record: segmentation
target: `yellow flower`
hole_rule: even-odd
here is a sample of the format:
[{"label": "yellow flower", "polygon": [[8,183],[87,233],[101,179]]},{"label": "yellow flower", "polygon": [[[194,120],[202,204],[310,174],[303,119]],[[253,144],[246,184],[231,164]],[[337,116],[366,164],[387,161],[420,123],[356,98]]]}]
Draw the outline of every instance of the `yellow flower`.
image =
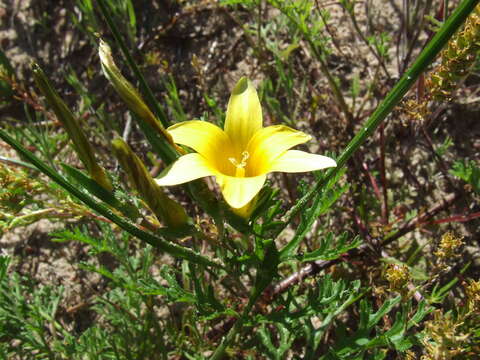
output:
[{"label": "yellow flower", "polygon": [[177,185],[208,176],[215,176],[225,200],[233,209],[240,209],[249,203],[261,189],[266,180],[266,175],[271,172],[306,172],[336,166],[335,161],[329,157],[288,149],[311,140],[311,136],[283,125],[263,127],[262,112],[257,92],[248,79],[243,77],[237,83],[231,95],[227,109],[224,130],[211,123],[197,120],[182,122],[174,125],[167,129],[175,143],[187,146],[196,151],[182,156],[166,171],[165,175],[156,181],[162,186]]}]

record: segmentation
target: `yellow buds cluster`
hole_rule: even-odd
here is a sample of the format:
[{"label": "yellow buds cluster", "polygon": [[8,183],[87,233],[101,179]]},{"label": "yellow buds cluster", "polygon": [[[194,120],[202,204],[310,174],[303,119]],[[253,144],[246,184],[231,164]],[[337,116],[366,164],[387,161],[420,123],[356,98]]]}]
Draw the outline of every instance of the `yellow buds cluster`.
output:
[{"label": "yellow buds cluster", "polygon": [[464,351],[462,345],[468,337],[469,335],[461,332],[460,328],[461,322],[456,321],[451,314],[445,314],[440,310],[438,310],[433,313],[433,320],[425,322],[425,336],[422,341],[424,345],[424,350],[426,354],[421,357],[422,360],[452,359],[456,356],[461,355]]},{"label": "yellow buds cluster", "polygon": [[35,82],[37,86],[45,97],[49,105],[51,106],[57,117],[64,127],[73,143],[76,151],[80,159],[93,179],[104,188],[109,191],[113,190],[112,185],[104,169],[96,161],[93,148],[88,141],[86,136],[72,112],[51,85],[41,68],[37,64],[33,64],[32,69]]},{"label": "yellow buds cluster", "polygon": [[27,204],[28,199],[30,199],[37,193],[42,190],[42,185],[32,179],[23,171],[14,171],[7,167],[0,164],[0,209],[10,212],[17,213]]},{"label": "yellow buds cluster", "polygon": [[429,116],[430,112],[428,108],[428,101],[421,101],[419,102],[411,98],[406,100],[403,104],[403,108],[409,119],[416,122],[420,122],[425,120]]},{"label": "yellow buds cluster", "polygon": [[385,277],[389,284],[391,290],[398,292],[403,292],[405,289],[410,279],[410,273],[408,268],[406,265],[396,264],[390,264],[387,268],[385,273]]},{"label": "yellow buds cluster", "polygon": [[182,206],[168,197],[160,186],[158,186],[147,170],[145,166],[141,160],[121,138],[115,138],[112,142],[114,153],[122,168],[127,174],[131,184],[150,208],[154,214],[168,226],[176,228],[186,224],[188,218]]},{"label": "yellow buds cluster", "polygon": [[478,5],[467,19],[463,29],[451,38],[446,49],[442,53],[442,60],[440,65],[431,73],[430,77],[427,81],[427,87],[432,98],[438,100],[449,100],[452,92],[455,88],[460,80],[467,75],[475,61],[477,54],[480,49],[480,5]]},{"label": "yellow buds cluster", "polygon": [[415,360],[417,359],[416,355],[413,351],[409,350],[408,349],[405,353],[405,355],[404,360]]},{"label": "yellow buds cluster", "polygon": [[480,281],[469,280],[468,285],[465,286],[465,290],[467,301],[467,306],[468,310],[473,312],[480,313]]},{"label": "yellow buds cluster", "polygon": [[439,246],[438,250],[433,253],[443,261],[453,258],[458,257],[459,255],[458,251],[463,244],[463,237],[457,237],[451,232],[446,232],[442,237]]}]

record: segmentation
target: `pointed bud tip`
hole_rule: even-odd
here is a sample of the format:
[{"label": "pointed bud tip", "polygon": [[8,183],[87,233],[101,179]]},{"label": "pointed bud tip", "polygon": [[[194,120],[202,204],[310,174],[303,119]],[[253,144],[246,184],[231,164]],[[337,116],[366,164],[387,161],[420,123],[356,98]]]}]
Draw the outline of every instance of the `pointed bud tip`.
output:
[{"label": "pointed bud tip", "polygon": [[43,73],[43,72],[40,66],[36,61],[32,60],[30,64],[31,71],[35,73]]},{"label": "pointed bud tip", "polygon": [[106,64],[110,65],[109,63],[114,60],[111,60],[111,49],[109,45],[102,39],[100,39],[99,46],[99,55],[102,65],[106,65]]},{"label": "pointed bud tip", "polygon": [[242,77],[236,84],[232,92],[232,95],[239,95],[246,91],[248,88],[250,84],[250,82],[247,77]]}]

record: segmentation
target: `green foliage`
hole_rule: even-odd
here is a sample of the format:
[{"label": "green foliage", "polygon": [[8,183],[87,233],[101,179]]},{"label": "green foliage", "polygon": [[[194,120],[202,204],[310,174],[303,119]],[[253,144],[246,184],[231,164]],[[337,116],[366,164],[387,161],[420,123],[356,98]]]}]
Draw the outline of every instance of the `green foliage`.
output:
[{"label": "green foliage", "polygon": [[380,57],[384,58],[388,61],[388,52],[389,48],[391,45],[391,39],[388,33],[382,33],[378,36],[372,36],[368,38],[369,44],[373,45]]},{"label": "green foliage", "polygon": [[480,168],[475,161],[456,161],[453,165],[451,173],[464,181],[472,187],[472,190],[478,194],[480,194]]},{"label": "green foliage", "polygon": [[[1,346],[1,351],[8,357],[15,355],[22,356],[29,354],[34,355],[34,359],[54,358],[55,351],[62,346],[61,341],[51,336],[48,326],[52,331],[63,338],[66,334],[62,325],[54,320],[63,291],[62,287],[58,288],[48,287],[39,287],[32,293],[33,284],[16,274],[5,276],[10,262],[10,258],[2,256],[0,263],[0,324],[0,338],[4,339]],[[10,343],[13,339],[18,339],[21,343],[22,347],[16,347]]]},{"label": "green foliage", "polygon": [[[293,255],[293,253],[305,237],[312,227],[314,223],[319,217],[327,212],[341,195],[347,191],[349,185],[338,186],[337,182],[341,175],[338,176],[319,191],[314,198],[311,206],[301,213],[301,220],[295,235],[291,240],[281,251],[281,258],[285,259]],[[334,247],[336,254],[327,255],[327,249],[332,245],[333,239],[333,234],[329,233],[324,240],[321,241],[318,249],[304,256],[302,261],[312,261],[318,259],[332,259],[337,257],[342,253],[351,248],[357,247],[359,244],[358,239],[354,240],[351,245],[344,247],[348,235],[344,233],[339,239],[340,243]],[[305,194],[307,190],[304,185],[300,192]]]},{"label": "green foliage", "polygon": [[266,317],[257,316],[255,320],[260,322],[262,326],[259,331],[258,336],[268,355],[274,358],[281,358],[289,348],[286,344],[299,343],[305,343],[306,359],[314,358],[318,348],[326,332],[339,315],[359,300],[364,295],[360,290],[360,282],[355,281],[350,284],[343,281],[334,282],[330,276],[326,276],[325,278],[313,284],[303,296],[289,292],[287,298],[277,300],[277,307],[284,310],[277,311]]},{"label": "green foliage", "polygon": [[[83,16],[80,18],[74,13],[71,14],[71,19],[77,26],[77,28],[86,33],[93,44],[97,44],[97,39],[95,35],[101,28],[99,16],[97,12],[97,4],[92,0],[76,0],[76,5]],[[137,26],[137,21],[132,0],[119,0],[121,1],[108,2],[108,8],[112,15],[116,23],[121,24],[123,33],[126,36],[129,43],[133,44],[136,38]]]},{"label": "green foliage", "polygon": [[409,334],[408,330],[419,323],[432,310],[422,301],[418,306],[417,310],[410,316],[411,304],[407,303],[402,305],[400,309],[396,313],[394,322],[388,330],[382,331],[379,323],[387,314],[391,313],[395,306],[399,304],[401,300],[400,296],[395,298],[385,301],[379,309],[375,312],[367,301],[362,300],[360,304],[360,316],[358,328],[352,336],[347,336],[344,327],[340,326],[338,330],[337,337],[339,340],[331,350],[321,359],[333,359],[364,358],[381,359],[386,356],[386,352],[380,349],[390,348],[402,352],[419,343],[418,339],[413,334]]}]

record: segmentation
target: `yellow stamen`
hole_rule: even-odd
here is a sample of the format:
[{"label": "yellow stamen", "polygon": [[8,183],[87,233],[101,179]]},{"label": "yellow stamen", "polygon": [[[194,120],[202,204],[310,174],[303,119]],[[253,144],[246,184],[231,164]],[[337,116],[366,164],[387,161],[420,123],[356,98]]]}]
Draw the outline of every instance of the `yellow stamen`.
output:
[{"label": "yellow stamen", "polygon": [[235,158],[229,158],[229,160],[235,167],[236,168],[235,173],[235,177],[245,177],[245,168],[247,164],[247,160],[249,157],[249,152],[245,151],[241,153],[242,157],[240,164]]}]

